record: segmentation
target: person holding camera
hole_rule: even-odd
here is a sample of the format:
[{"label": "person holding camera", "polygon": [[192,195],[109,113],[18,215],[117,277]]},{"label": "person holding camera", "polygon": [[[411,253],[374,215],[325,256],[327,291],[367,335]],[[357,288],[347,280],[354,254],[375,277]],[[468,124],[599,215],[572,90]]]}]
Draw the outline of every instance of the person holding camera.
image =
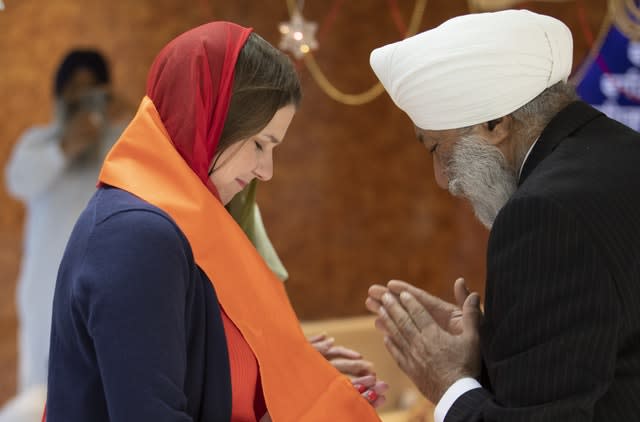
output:
[{"label": "person holding camera", "polygon": [[24,203],[26,208],[23,247],[23,255],[17,287],[18,333],[18,395],[0,410],[0,421],[27,422],[40,420],[45,397],[53,294],[58,267],[67,241],[76,220],[96,188],[97,177],[104,157],[121,133],[125,126],[111,123],[108,116],[111,100],[109,67],[104,57],[96,50],[73,50],[64,57],[56,72],[54,84],[54,118],[50,124],[28,128],[16,143],[6,169],[5,179],[9,193]]}]

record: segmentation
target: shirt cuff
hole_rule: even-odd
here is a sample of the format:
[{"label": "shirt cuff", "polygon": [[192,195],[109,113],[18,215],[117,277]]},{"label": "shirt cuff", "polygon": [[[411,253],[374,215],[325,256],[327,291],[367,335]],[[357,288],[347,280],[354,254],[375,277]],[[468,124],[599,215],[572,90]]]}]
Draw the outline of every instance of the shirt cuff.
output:
[{"label": "shirt cuff", "polygon": [[459,397],[471,390],[482,387],[480,383],[476,379],[468,377],[460,379],[450,386],[438,403],[435,409],[434,416],[434,422],[443,422],[450,408]]}]

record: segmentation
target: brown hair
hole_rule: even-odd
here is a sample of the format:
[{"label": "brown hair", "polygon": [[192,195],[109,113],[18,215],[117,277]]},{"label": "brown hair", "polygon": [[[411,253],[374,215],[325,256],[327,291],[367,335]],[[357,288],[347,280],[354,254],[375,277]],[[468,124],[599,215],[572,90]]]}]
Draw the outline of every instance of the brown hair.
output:
[{"label": "brown hair", "polygon": [[229,109],[217,150],[218,154],[234,143],[258,133],[269,123],[277,111],[283,107],[291,104],[297,107],[301,99],[301,92],[299,80],[293,65],[288,57],[255,33],[251,33],[241,51],[236,62],[232,92]]}]

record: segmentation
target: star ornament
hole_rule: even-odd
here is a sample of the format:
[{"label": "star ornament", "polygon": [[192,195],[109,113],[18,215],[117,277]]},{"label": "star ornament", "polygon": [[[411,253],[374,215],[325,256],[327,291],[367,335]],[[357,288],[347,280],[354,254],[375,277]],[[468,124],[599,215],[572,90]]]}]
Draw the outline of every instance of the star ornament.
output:
[{"label": "star ornament", "polygon": [[318,48],[318,43],[315,37],[317,26],[316,22],[305,21],[300,13],[297,12],[291,16],[290,21],[280,23],[279,28],[282,37],[279,46],[280,50],[291,52],[296,59],[300,59],[307,53]]}]

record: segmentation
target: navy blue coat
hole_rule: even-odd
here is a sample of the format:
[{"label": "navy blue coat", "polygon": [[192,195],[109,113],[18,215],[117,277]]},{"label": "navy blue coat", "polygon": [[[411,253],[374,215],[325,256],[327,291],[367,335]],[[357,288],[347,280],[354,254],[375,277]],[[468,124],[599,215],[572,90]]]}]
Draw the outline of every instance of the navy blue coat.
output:
[{"label": "navy blue coat", "polygon": [[73,230],[59,270],[54,300],[48,383],[47,422],[152,421],[156,422],[229,421],[231,412],[231,392],[228,353],[217,297],[209,279],[196,264],[188,241],[172,219],[161,210],[122,190],[107,187],[99,189],[90,201]]}]

